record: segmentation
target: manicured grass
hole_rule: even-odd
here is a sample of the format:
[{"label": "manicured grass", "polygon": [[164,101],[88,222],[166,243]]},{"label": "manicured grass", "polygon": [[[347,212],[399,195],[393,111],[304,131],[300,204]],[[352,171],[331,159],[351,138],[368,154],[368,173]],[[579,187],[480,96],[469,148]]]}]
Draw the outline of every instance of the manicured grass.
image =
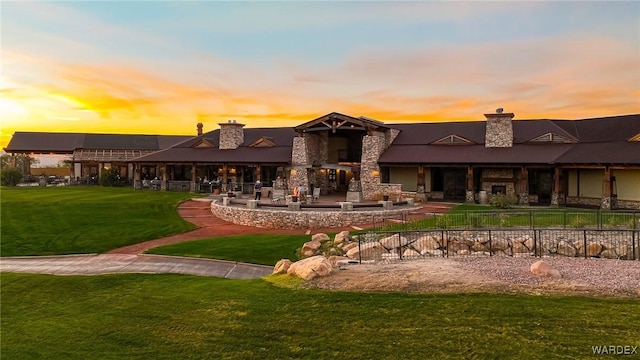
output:
[{"label": "manicured grass", "polygon": [[164,246],[151,249],[147,253],[155,254],[181,256],[209,258],[268,265],[274,265],[280,259],[287,258],[293,261],[297,261],[296,250],[312,238],[308,235],[286,235],[264,234],[248,234],[196,240]]},{"label": "manicured grass", "polygon": [[67,254],[78,253],[99,253],[120,247],[194,229],[194,225],[183,220],[177,213],[177,205],[184,200],[194,197],[194,194],[169,192],[136,191],[130,188],[109,188],[95,186],[90,187],[20,188],[2,188],[0,199],[2,224],[1,229],[1,246],[1,256]]},{"label": "manicured grass", "polygon": [[640,304],[637,300],[483,294],[424,295],[393,293],[351,293],[301,289],[300,280],[283,276],[265,278],[290,286],[284,289],[264,280],[234,280],[178,275],[146,275],[129,274],[85,277],[14,274],[1,274],[1,351],[3,359],[328,359],[458,359],[462,358],[503,359],[583,359],[592,357],[592,345],[640,345],[637,326],[640,322]]}]

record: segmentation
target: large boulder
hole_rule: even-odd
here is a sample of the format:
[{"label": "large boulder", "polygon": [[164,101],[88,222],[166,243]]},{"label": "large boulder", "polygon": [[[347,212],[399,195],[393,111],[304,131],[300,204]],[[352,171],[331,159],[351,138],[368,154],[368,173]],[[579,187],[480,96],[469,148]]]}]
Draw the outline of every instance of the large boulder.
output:
[{"label": "large boulder", "polygon": [[556,279],[562,277],[558,270],[553,268],[549,263],[543,260],[541,260],[532,264],[530,268],[531,273],[537,276],[544,277],[550,277]]},{"label": "large boulder", "polygon": [[346,254],[348,258],[354,259],[369,260],[373,260],[380,259],[383,254],[389,252],[379,242],[376,241],[372,242],[364,243],[349,250]]},{"label": "large boulder", "polygon": [[573,257],[577,256],[578,252],[577,248],[570,242],[564,240],[560,240],[558,243],[556,252],[560,255],[568,256],[569,257]]},{"label": "large boulder", "polygon": [[322,243],[320,242],[325,242],[330,240],[330,237],[325,233],[317,233],[313,235],[312,236],[311,241],[316,241]]},{"label": "large boulder", "polygon": [[272,274],[286,274],[292,263],[292,261],[288,259],[281,259],[275,264],[274,269]]},{"label": "large boulder", "polygon": [[357,248],[358,247],[358,243],[357,242],[353,242],[351,243],[345,244],[343,243],[341,247],[342,251],[346,253],[347,252],[351,249],[353,248]]},{"label": "large boulder", "polygon": [[422,236],[412,243],[413,248],[422,253],[423,251],[434,250],[440,248],[440,244],[439,243],[436,239],[435,237],[427,235],[423,236]]},{"label": "large boulder", "polygon": [[302,255],[307,257],[315,255],[320,247],[321,247],[321,243],[318,241],[313,241],[313,240],[303,244],[301,251]]},{"label": "large boulder", "polygon": [[349,241],[350,238],[349,231],[345,230],[336,234],[334,238],[334,242],[336,245]]},{"label": "large boulder", "polygon": [[295,275],[307,281],[319,276],[326,276],[330,274],[333,269],[331,262],[326,258],[324,256],[318,255],[301,260],[294,263],[288,268],[287,274]]},{"label": "large boulder", "polygon": [[495,238],[490,241],[492,251],[504,251],[509,248],[509,240],[508,240],[504,238]]},{"label": "large boulder", "polygon": [[409,239],[405,237],[398,234],[395,234],[388,237],[379,240],[379,243],[383,246],[388,249],[396,248],[405,246],[409,243]]},{"label": "large boulder", "polygon": [[587,246],[587,256],[592,257],[594,257],[599,256],[603,249],[603,247],[601,244],[597,243],[592,243],[588,245]]},{"label": "large boulder", "polygon": [[515,254],[519,254],[531,252],[530,251],[524,244],[524,240],[523,242],[513,242],[512,245],[513,253]]}]

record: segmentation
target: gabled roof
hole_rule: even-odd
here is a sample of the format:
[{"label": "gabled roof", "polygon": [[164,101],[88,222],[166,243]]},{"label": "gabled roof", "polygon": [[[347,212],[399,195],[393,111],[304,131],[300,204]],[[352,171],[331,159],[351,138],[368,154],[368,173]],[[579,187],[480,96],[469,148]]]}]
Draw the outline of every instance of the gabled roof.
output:
[{"label": "gabled roof", "polygon": [[[472,146],[441,146],[432,143],[449,135],[459,136],[483,145],[486,127],[484,122],[427,123],[421,124],[395,124],[391,126],[401,130],[400,134],[380,158],[379,162],[385,164],[469,164],[509,163],[550,164],[611,164],[640,165],[640,142],[629,141],[632,137],[640,132],[640,114],[577,120],[513,120],[514,143],[512,148],[486,148],[482,145]],[[552,142],[537,144],[530,141],[552,133],[568,142]]]},{"label": "gabled roof", "polygon": [[[219,144],[219,129],[211,131],[178,144],[172,147],[133,159],[133,162],[188,162],[205,163],[241,163],[252,164],[256,163],[287,164],[291,162],[291,156],[293,140],[297,133],[292,128],[244,128],[244,142],[237,149],[229,150],[221,150],[217,147],[197,147],[198,144],[205,140],[213,144]],[[269,139],[274,145],[267,147],[252,147],[251,145],[262,139]]]},{"label": "gabled roof", "polygon": [[11,152],[38,153],[61,153],[72,154],[76,149],[115,150],[159,150],[175,144],[191,137],[187,136],[163,135],[116,134],[74,133],[23,132],[15,132],[4,151]]},{"label": "gabled roof", "polygon": [[389,128],[383,122],[362,116],[358,118],[335,112],[332,112],[305,123],[299,125],[294,128],[296,132],[302,132],[325,131],[330,130],[334,131],[338,129],[347,130],[373,130],[381,128]]}]

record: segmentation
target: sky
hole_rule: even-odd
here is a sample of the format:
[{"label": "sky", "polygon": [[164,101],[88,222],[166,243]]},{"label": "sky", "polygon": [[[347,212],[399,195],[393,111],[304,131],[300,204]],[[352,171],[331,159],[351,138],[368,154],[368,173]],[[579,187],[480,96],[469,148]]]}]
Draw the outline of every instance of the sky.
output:
[{"label": "sky", "polygon": [[217,129],[218,124],[233,119],[250,127],[295,126],[334,111],[353,116],[365,116],[389,123],[476,120],[500,107],[522,119],[574,119],[640,113],[640,2],[552,1],[209,1],[1,1],[0,147],[5,147],[14,131],[43,131],[195,135],[197,122],[203,122],[205,131]]}]

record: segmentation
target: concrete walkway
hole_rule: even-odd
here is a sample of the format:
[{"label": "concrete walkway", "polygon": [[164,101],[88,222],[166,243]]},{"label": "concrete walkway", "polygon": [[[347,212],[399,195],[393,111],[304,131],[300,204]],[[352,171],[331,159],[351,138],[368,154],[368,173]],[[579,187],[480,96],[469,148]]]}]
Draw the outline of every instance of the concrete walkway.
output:
[{"label": "concrete walkway", "polygon": [[168,256],[149,255],[102,254],[98,255],[37,256],[31,257],[0,257],[0,272],[31,273],[36,273],[58,275],[96,275],[118,273],[168,273],[218,277],[233,279],[248,279],[266,276],[272,273],[273,267],[269,266],[249,264],[218,260]]}]

